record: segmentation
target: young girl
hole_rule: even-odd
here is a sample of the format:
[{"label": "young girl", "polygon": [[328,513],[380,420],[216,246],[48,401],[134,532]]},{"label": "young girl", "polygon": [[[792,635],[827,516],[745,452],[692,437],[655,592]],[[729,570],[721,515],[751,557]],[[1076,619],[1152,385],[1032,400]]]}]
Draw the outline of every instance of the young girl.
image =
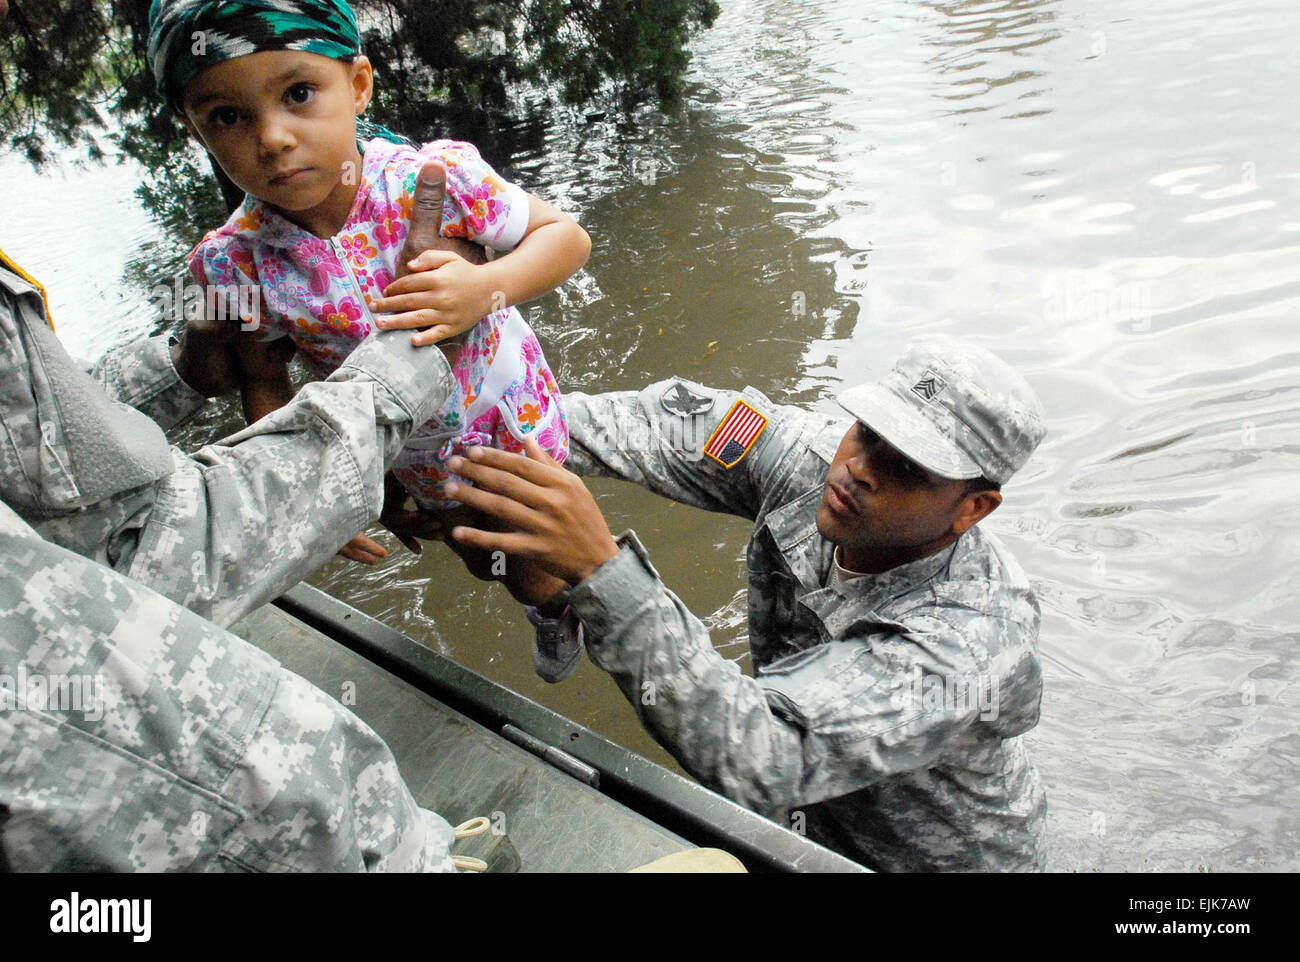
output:
[{"label": "young girl", "polygon": [[[234,304],[239,287],[257,286],[257,312],[241,319],[247,331],[239,350],[245,415],[251,423],[292,397],[285,352],[276,341],[287,336],[319,375],[327,375],[379,325],[376,314],[424,309],[437,326],[413,339],[420,344],[469,331],[453,370],[457,387],[433,419],[413,435],[392,472],[424,511],[445,511],[446,459],[479,443],[519,452],[531,436],[559,462],[567,455],[568,436],[557,387],[535,336],[513,305],[555,289],[586,263],[591,240],[571,218],[499,177],[470,144],[440,140],[417,151],[389,132],[358,122],[372,94],[372,67],[361,54],[356,17],[345,0],[154,0],[151,8],[149,56],[160,92],[247,198],[226,224],[206,236],[189,258],[194,280]],[[398,274],[418,179],[431,158],[441,163],[446,187],[442,234],[467,238],[508,255],[476,266],[446,251],[421,258],[435,269],[404,279],[398,297],[383,296]],[[581,650],[576,619],[548,620],[529,610],[539,635],[534,660],[542,677],[556,681],[572,672]],[[523,560],[511,559],[503,579],[516,597],[545,596],[563,589],[563,583]],[[358,561],[384,551],[360,534],[342,553]]]}]

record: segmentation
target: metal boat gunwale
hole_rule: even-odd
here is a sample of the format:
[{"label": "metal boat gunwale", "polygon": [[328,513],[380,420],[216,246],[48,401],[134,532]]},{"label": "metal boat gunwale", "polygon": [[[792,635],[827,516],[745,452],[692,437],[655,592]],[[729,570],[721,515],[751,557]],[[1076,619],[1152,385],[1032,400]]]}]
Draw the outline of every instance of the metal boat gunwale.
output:
[{"label": "metal boat gunwale", "polygon": [[[583,726],[479,674],[322,591],[301,583],[272,603],[365,659],[476,723],[547,760],[574,777],[587,781],[608,797],[696,845],[722,848],[739,857],[752,872],[864,872],[869,870],[613,742]],[[578,762],[567,764],[562,755]]]}]

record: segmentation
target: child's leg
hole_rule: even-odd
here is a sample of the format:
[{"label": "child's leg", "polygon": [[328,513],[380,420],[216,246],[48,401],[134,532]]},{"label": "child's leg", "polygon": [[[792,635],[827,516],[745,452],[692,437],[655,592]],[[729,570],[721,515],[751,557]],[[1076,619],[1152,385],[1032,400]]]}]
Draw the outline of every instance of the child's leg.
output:
[{"label": "child's leg", "polygon": [[529,559],[513,558],[510,562],[507,575],[501,580],[515,599],[525,605],[536,606],[544,617],[558,617],[567,605],[558,599],[568,586],[565,582]]},{"label": "child's leg", "polygon": [[507,530],[506,526],[492,517],[462,506],[442,512],[445,542],[461,559],[473,575],[481,580],[499,580],[518,602],[538,607],[545,616],[558,615],[564,606],[550,604],[557,594],[567,587],[564,581],[552,575],[532,561],[468,546],[451,538],[450,533],[454,527],[461,525],[495,531]]},{"label": "child's leg", "polygon": [[[552,613],[545,603],[566,587],[565,583],[531,561],[466,546],[451,537],[451,530],[460,525],[495,531],[508,530],[506,526],[490,516],[439,497],[441,484],[454,477],[445,470],[441,459],[430,459],[412,469],[399,469],[393,472],[396,482],[391,493],[386,487],[386,504],[390,496],[396,499],[411,493],[426,531],[441,538],[461,559],[477,579],[502,582],[514,598],[524,604],[539,607],[547,617]],[[490,440],[491,434],[478,434],[482,440]]]}]

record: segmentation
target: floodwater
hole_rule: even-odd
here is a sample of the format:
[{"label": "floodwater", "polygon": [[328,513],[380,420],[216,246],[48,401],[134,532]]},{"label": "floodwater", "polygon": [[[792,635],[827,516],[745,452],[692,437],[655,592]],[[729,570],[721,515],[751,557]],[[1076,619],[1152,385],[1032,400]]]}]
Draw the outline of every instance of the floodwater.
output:
[{"label": "floodwater", "polygon": [[[596,242],[587,271],[528,313],[568,390],[633,389],[676,374],[727,388],[753,384],[774,400],[831,409],[839,388],[879,374],[909,337],[927,332],[958,333],[994,350],[1024,372],[1050,411],[1050,436],[986,525],[1004,538],[1033,578],[1043,604],[1043,721],[1028,737],[1049,792],[1050,867],[1059,870],[1300,870],[1300,670],[1296,667],[1300,549],[1300,110],[1300,10],[1289,0],[1015,0],[1004,2],[725,0],[722,19],[697,40],[687,99],[672,115],[646,110],[631,125],[606,116],[557,116],[542,147],[499,164],[524,185],[578,215]],[[526,620],[504,591],[471,580],[439,546],[417,559],[403,551],[373,570],[334,560],[312,582],[525,694],[663,762],[612,682],[588,663],[567,684],[548,686],[531,673]],[[128,169],[63,171],[46,183],[6,160],[6,248],[49,284],[61,334],[86,359],[152,328],[144,295],[120,289],[124,249],[156,236],[131,196]],[[744,522],[677,506],[612,482],[592,483],[615,530],[635,526],[666,582],[709,625],[722,655],[745,663]],[[181,434],[193,446],[238,423],[227,404]]]}]

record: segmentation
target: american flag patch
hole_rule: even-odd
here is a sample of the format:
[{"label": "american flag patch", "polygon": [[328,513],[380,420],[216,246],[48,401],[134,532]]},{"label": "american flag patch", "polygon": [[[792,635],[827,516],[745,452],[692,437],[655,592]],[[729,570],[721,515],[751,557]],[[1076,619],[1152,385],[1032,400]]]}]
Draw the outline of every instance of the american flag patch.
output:
[{"label": "american flag patch", "polygon": [[769,419],[742,400],[737,400],[704,447],[704,453],[728,469],[734,467],[748,452],[766,427]]}]

